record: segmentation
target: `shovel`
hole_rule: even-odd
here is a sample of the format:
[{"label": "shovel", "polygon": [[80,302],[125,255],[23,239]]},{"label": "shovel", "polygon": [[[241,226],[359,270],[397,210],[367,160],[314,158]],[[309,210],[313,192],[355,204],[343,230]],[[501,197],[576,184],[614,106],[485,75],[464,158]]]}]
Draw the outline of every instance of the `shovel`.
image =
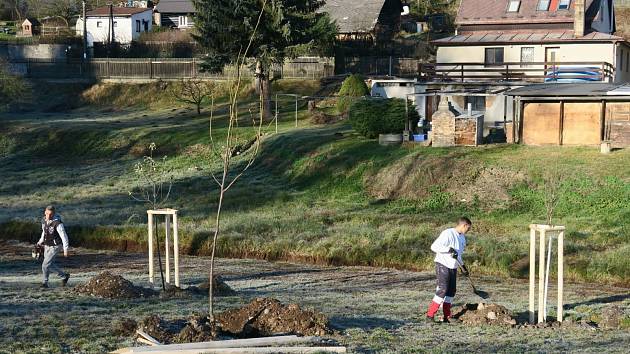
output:
[{"label": "shovel", "polygon": [[[474,293],[475,294],[484,300],[489,298],[490,297],[489,293],[481,290],[478,290],[475,286],[469,274],[465,276],[469,281]],[[456,259],[458,266],[462,271],[463,274],[464,272],[462,266],[462,264]]]}]

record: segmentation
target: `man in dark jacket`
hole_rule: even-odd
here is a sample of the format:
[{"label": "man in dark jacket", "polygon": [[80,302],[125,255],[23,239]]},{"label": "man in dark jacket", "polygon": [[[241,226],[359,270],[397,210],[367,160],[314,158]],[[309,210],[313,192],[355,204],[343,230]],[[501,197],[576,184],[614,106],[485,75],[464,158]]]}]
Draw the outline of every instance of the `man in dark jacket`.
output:
[{"label": "man in dark jacket", "polygon": [[55,263],[55,257],[63,248],[64,257],[68,257],[68,249],[69,245],[68,238],[63,224],[59,215],[56,214],[54,206],[48,206],[45,210],[44,217],[42,221],[42,233],[37,245],[44,245],[44,259],[42,264],[43,280],[41,287],[48,288],[48,279],[51,271],[56,272],[62,281],[62,287],[67,284],[70,274],[62,271]]}]

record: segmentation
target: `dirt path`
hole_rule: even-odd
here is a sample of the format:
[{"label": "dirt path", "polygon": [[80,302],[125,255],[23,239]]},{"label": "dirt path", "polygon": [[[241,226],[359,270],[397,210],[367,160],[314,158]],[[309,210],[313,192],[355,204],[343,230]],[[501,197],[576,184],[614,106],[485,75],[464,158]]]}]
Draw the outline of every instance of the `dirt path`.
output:
[{"label": "dirt path", "polygon": [[[554,352],[581,351],[624,352],[630,344],[630,334],[627,329],[600,329],[581,324],[566,325],[561,328],[527,329],[485,326],[473,327],[460,324],[432,326],[423,323],[422,317],[435,285],[433,273],[359,267],[323,267],[259,261],[221,259],[218,266],[219,271],[229,285],[237,291],[237,295],[218,298],[219,311],[245,304],[256,297],[274,297],[285,303],[294,303],[323,312],[340,333],[336,339],[356,352],[415,352],[419,351],[456,352]],[[38,266],[30,257],[29,245],[5,242],[0,244],[0,352],[102,352],[133,344],[132,338],[115,334],[117,323],[123,318],[140,319],[150,314],[159,314],[166,318],[180,318],[205,311],[208,298],[202,295],[165,300],[157,298],[126,300],[106,300],[77,295],[70,289],[104,270],[121,275],[139,285],[147,286],[146,255],[75,249],[69,259],[63,261],[63,266],[72,273],[69,288],[60,288],[58,282],[51,280],[52,289],[42,290],[37,287],[40,277]],[[569,284],[565,286],[566,314],[572,318],[594,317],[604,308],[615,306],[626,315],[630,315],[630,289],[606,287],[593,284]],[[478,279],[479,286],[492,293],[494,302],[518,313],[527,308],[527,283],[519,280],[492,278]],[[182,257],[182,279],[184,286],[204,282],[209,262],[207,258]],[[465,283],[460,283],[456,304],[478,302]]]}]

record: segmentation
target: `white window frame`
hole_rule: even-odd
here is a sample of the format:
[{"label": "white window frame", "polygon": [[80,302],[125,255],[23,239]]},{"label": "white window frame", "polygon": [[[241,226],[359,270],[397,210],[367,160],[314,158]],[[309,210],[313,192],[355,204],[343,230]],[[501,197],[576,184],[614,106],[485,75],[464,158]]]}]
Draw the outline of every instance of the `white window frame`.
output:
[{"label": "white window frame", "polygon": [[521,1],[519,0],[510,0],[508,4],[508,7],[507,12],[519,12],[520,8]]},{"label": "white window frame", "polygon": [[96,27],[98,28],[102,28],[103,26],[103,25],[102,21],[97,21],[96,23]]},{"label": "white window frame", "polygon": [[560,0],[558,3],[558,10],[569,10],[570,8],[571,0]]},{"label": "white window frame", "polygon": [[179,16],[178,21],[178,27],[188,27],[188,16]]},{"label": "white window frame", "polygon": [[551,0],[539,0],[537,7],[537,11],[548,11],[550,6]]},{"label": "white window frame", "polygon": [[[527,64],[522,64],[525,63],[530,62],[534,62],[535,54],[535,47],[521,47],[520,59],[521,63],[521,68],[526,68],[531,66]],[[524,58],[523,54],[525,50],[531,51],[531,55],[530,58]]]}]

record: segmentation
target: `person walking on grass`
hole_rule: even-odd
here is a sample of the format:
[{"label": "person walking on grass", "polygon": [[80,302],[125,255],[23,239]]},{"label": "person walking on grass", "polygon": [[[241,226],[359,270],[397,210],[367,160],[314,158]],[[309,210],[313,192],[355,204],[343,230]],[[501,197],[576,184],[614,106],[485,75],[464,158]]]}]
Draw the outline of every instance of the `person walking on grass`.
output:
[{"label": "person walking on grass", "polygon": [[42,288],[48,288],[48,281],[50,272],[56,272],[62,282],[62,286],[65,286],[69,280],[70,274],[62,271],[55,263],[55,256],[63,249],[64,257],[68,257],[68,250],[69,244],[67,234],[60,216],[55,213],[55,209],[52,205],[46,207],[42,221],[42,233],[37,245],[44,245],[44,259],[42,265],[43,281],[41,285]]},{"label": "person walking on grass", "polygon": [[435,259],[437,282],[436,292],[429,306],[426,316],[427,323],[435,323],[434,316],[442,305],[444,317],[442,322],[449,322],[451,315],[451,309],[456,291],[456,281],[458,265],[462,267],[463,274],[467,275],[468,271],[464,264],[462,257],[466,244],[465,234],[470,230],[472,224],[469,218],[460,216],[455,227],[444,230],[434,242],[431,246],[431,250],[436,253]]}]

